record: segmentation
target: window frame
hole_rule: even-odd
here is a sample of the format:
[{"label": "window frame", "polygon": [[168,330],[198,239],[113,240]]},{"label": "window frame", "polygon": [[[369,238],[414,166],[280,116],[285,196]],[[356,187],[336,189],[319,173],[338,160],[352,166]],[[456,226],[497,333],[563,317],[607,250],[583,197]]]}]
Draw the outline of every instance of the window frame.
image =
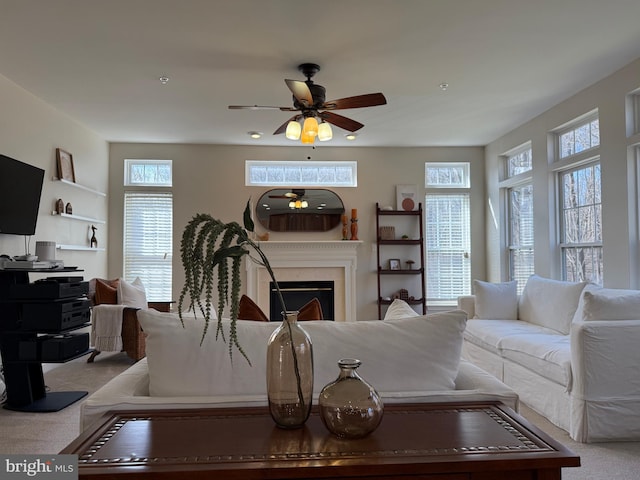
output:
[{"label": "window frame", "polygon": [[[357,161],[283,161],[261,160],[245,160],[245,186],[260,186],[265,187],[269,186],[300,187],[357,187],[358,182],[357,175]],[[294,170],[307,167],[308,168],[321,168],[332,169],[341,168],[350,170],[348,181],[340,182],[304,181],[295,181],[290,178],[274,179],[273,176],[262,181],[256,181],[252,174],[253,168],[289,169]]]}]

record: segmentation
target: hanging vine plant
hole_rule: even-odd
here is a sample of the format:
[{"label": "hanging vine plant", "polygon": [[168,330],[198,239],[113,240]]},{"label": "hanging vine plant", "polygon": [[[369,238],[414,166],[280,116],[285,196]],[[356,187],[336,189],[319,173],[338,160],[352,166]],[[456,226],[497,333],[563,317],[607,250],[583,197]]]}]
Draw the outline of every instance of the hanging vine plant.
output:
[{"label": "hanging vine plant", "polygon": [[[246,205],[243,216],[244,227],[236,222],[225,223],[207,214],[197,214],[189,222],[183,232],[181,243],[181,258],[185,275],[185,282],[180,295],[178,305],[180,319],[183,325],[183,305],[188,304],[188,309],[202,314],[205,322],[202,339],[207,335],[211,321],[211,311],[215,294],[217,298],[217,315],[216,340],[220,337],[227,342],[227,336],[224,331],[222,318],[225,307],[229,307],[230,325],[228,335],[229,354],[232,359],[234,347],[251,363],[238,338],[236,327],[238,317],[241,286],[240,268],[244,255],[266,268],[276,288],[282,311],[286,311],[284,300],[268,260],[258,244],[249,237],[249,232],[254,232],[254,223],[251,217],[250,199]],[[250,255],[252,249],[259,257]]]}]

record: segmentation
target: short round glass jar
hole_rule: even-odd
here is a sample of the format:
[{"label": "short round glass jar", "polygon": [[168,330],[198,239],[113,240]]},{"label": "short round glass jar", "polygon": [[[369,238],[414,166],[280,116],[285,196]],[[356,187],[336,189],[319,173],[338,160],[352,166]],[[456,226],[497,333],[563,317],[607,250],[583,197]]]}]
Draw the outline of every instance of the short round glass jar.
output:
[{"label": "short round glass jar", "polygon": [[384,408],[382,400],[374,388],[359,376],[356,370],[361,364],[360,360],[349,358],[339,360],[338,364],[340,371],[338,378],[324,387],[319,395],[319,406],[322,420],[328,431],[341,438],[362,438],[373,432],[381,422]]}]

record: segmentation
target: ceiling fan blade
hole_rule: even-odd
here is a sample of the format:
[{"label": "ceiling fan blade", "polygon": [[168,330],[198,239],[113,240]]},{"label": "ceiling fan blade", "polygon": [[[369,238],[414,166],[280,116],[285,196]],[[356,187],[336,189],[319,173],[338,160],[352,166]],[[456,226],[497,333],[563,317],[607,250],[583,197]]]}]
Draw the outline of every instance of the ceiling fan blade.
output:
[{"label": "ceiling fan blade", "polygon": [[295,80],[285,79],[285,82],[290,90],[298,101],[304,104],[306,102],[306,106],[310,106],[314,103],[312,94],[306,82],[302,81]]},{"label": "ceiling fan blade", "polygon": [[319,115],[321,118],[334,125],[348,131],[354,132],[365,126],[361,123],[346,117],[330,112],[320,112]]},{"label": "ceiling fan blade", "polygon": [[300,115],[295,115],[286,121],[280,126],[278,128],[273,134],[274,135],[280,134],[285,132],[287,128],[287,126],[290,121],[294,121],[298,119],[299,119]]},{"label": "ceiling fan blade", "polygon": [[297,109],[292,107],[265,106],[255,105],[250,106],[248,105],[229,105],[228,108],[231,109],[242,109],[257,110],[272,109],[276,109],[282,111],[297,111]]},{"label": "ceiling fan blade", "polygon": [[382,105],[387,103],[386,99],[382,93],[372,93],[339,99],[325,102],[320,108],[333,110],[336,109],[346,109],[368,107]]}]

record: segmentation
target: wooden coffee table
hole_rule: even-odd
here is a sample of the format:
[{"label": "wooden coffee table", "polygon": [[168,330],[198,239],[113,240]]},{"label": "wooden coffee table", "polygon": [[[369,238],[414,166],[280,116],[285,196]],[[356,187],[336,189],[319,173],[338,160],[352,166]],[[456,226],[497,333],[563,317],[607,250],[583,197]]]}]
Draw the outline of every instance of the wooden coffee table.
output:
[{"label": "wooden coffee table", "polygon": [[115,479],[129,476],[146,479],[344,479],[427,479],[458,480],[465,479],[552,480],[561,478],[561,467],[579,467],[580,458],[508,408],[497,402],[387,405],[380,427],[367,438],[355,440],[342,440],[329,434],[315,410],[303,429],[285,430],[276,427],[265,408],[170,410],[141,412],[113,412],[107,414],[60,453],[79,455],[79,479]]}]

